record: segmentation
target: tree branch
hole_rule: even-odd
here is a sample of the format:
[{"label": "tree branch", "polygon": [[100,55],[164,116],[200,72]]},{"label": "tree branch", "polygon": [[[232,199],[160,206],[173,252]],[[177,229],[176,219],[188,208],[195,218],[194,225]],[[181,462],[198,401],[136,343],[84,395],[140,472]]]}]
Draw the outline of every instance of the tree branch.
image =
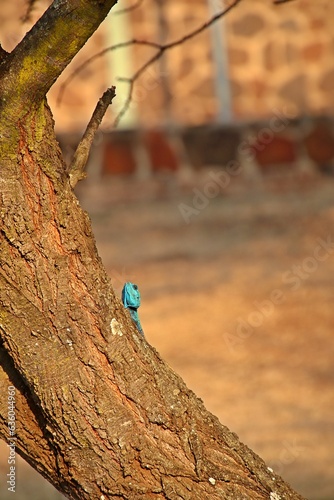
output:
[{"label": "tree branch", "polygon": [[70,178],[70,184],[73,189],[79,180],[84,179],[86,175],[84,172],[85,167],[88,160],[90,149],[96,132],[104,116],[106,111],[116,94],[115,91],[116,87],[112,86],[104,92],[103,96],[99,100],[88,124],[85,132],[74,154],[72,162],[68,169],[68,173]]},{"label": "tree branch", "polygon": [[[11,358],[1,344],[0,349],[0,385],[2,388],[2,396],[0,399],[0,436],[8,442],[9,438],[13,436],[16,442],[15,448],[21,456],[48,480],[52,477],[52,481],[54,485],[59,485],[60,479],[57,474],[57,457],[55,452],[46,436],[48,433],[40,411],[35,403],[27,385],[25,385],[22,378],[14,366]],[[10,387],[15,387],[15,425],[16,429],[12,435],[9,431],[8,424],[8,401],[6,395],[6,390]]]},{"label": "tree branch", "polygon": [[[88,39],[96,30],[117,0],[55,0],[24,38],[10,54],[0,69],[0,87],[1,103],[3,110],[11,99],[16,101],[15,117],[25,114],[33,103],[37,106],[43,100],[45,95],[58,77]],[[84,24],[81,19],[85,19]]]}]

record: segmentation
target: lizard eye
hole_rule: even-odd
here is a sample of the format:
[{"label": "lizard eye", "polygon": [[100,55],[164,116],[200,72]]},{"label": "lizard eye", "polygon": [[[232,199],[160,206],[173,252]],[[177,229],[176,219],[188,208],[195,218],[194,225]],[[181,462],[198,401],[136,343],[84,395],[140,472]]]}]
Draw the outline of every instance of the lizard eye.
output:
[{"label": "lizard eye", "polygon": [[138,290],[138,286],[135,284],[134,283],[133,288],[136,290]]}]

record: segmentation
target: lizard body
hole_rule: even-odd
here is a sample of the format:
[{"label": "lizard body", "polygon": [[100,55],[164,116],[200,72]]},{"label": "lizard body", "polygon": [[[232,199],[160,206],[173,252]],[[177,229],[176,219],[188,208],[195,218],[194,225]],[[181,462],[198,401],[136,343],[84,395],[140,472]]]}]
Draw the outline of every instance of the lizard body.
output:
[{"label": "lizard body", "polygon": [[127,281],[124,285],[122,292],[122,301],[125,307],[129,310],[131,317],[135,324],[140,334],[144,335],[144,334],[139,318],[138,312],[137,310],[140,305],[140,293],[137,285]]}]

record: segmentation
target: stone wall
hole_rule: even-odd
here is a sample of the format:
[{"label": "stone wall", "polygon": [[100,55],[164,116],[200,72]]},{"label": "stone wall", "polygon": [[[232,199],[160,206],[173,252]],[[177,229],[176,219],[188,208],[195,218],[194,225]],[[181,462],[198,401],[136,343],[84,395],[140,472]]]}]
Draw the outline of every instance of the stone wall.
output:
[{"label": "stone wall", "polygon": [[334,33],[332,29],[332,21],[334,17],[334,3],[329,0],[299,0],[274,7],[271,2],[262,0],[246,1],[239,8],[231,12],[226,20],[227,24],[230,67],[230,76],[233,93],[233,105],[236,117],[269,116],[274,108],[282,109],[286,104],[296,107],[296,113],[301,115],[319,113],[329,114],[334,112]]},{"label": "stone wall", "polygon": [[[334,34],[331,26],[334,15],[334,3],[329,0],[298,0],[275,7],[270,0],[244,0],[224,18],[227,50],[230,88],[232,96],[232,107],[235,119],[244,119],[269,116],[273,109],[281,109],[287,105],[294,108],[296,114],[328,114],[334,112]],[[209,33],[207,32],[166,54],[168,77],[172,95],[171,103],[173,119],[186,123],[204,123],[214,119],[217,112],[217,102],[214,92],[213,78],[215,70]],[[202,24],[209,17],[206,0],[193,2],[183,1],[168,2],[165,10],[169,28],[168,40],[172,40]],[[154,26],[151,17],[146,18],[142,8],[140,23],[134,19],[133,23],[136,35],[149,33],[148,38],[156,38],[158,33],[150,32],[146,26]],[[152,109],[150,102],[143,102],[143,120],[151,120],[162,111]]]}]

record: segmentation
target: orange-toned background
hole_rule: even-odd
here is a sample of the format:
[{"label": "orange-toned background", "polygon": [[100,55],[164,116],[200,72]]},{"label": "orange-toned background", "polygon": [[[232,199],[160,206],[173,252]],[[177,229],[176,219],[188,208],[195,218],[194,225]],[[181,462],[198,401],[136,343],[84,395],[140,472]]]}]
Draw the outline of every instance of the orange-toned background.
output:
[{"label": "orange-toned background", "polygon": [[[332,445],[334,396],[333,383],[333,255],[330,251],[325,261],[312,260],[319,240],[332,239],[334,184],[333,180],[334,38],[332,27],[334,4],[329,0],[294,0],[276,8],[270,0],[244,0],[225,20],[225,37],[232,120],[215,142],[208,131],[218,116],[219,105],[214,89],[215,67],[209,31],[166,54],[165,66],[156,65],[138,81],[131,112],[122,125],[134,128],[149,146],[152,154],[168,159],[171,168],[144,170],[145,155],[139,147],[133,161],[126,133],[109,137],[117,106],[114,102],[94,147],[87,180],[78,187],[79,198],[92,217],[98,248],[118,294],[126,280],[136,281],[142,293],[141,319],[147,338],[213,412],[309,500],[334,500],[333,449]],[[152,52],[136,46],[125,53],[131,73],[123,74],[122,62],[106,55],[82,71],[65,90],[60,107],[56,103],[62,81],[89,57],[109,45],[111,28],[119,19],[112,13],[55,85],[48,97],[66,153],[69,157],[100,95],[109,84],[118,84],[118,98],[127,90],[115,78],[132,74]],[[206,1],[168,1],[165,7],[168,20],[167,40],[173,40],[202,23],[209,16]],[[5,49],[11,50],[30,26],[19,21],[25,2],[0,0],[0,40]],[[196,138],[186,129],[193,152],[185,169],[178,144],[171,149],[160,133],[142,130],[168,122],[178,125],[207,125]],[[156,2],[144,0],[141,7],[127,16],[127,30],[132,38],[159,40]],[[61,496],[19,462],[16,499],[57,499]],[[216,147],[241,163],[242,171],[212,195],[212,175],[221,172],[227,160],[204,164],[199,155]],[[255,164],[237,150],[243,141],[253,144],[266,137],[263,132],[276,112],[290,114],[286,129],[266,143],[260,142]],[[0,499],[11,498],[5,487],[8,448],[1,446]],[[179,205],[193,207],[200,193],[204,194],[204,204],[186,224]],[[259,317],[259,307],[265,307],[274,289],[281,289],[284,300]],[[303,273],[295,290],[283,278],[297,272]],[[240,321],[249,325],[257,317],[259,324],[240,334]],[[32,16],[35,20],[48,3],[40,0]],[[319,115],[326,115],[318,122],[313,119]],[[297,120],[310,114],[312,119]],[[170,98],[166,106],[166,87]],[[124,173],[108,177],[105,173]],[[133,2],[118,2],[126,7]]]}]

